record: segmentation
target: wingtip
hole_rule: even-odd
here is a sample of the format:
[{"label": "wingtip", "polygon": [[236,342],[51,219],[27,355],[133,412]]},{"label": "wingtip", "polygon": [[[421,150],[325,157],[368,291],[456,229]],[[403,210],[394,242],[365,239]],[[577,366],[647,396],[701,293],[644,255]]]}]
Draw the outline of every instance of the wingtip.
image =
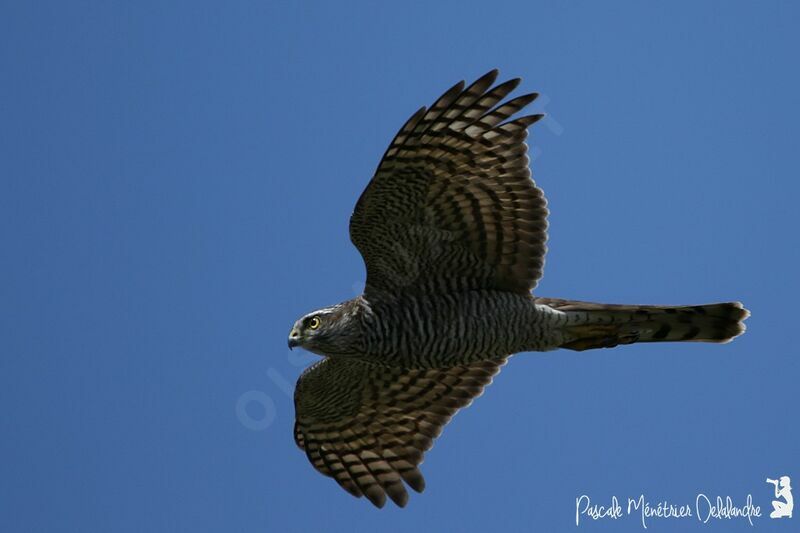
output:
[{"label": "wingtip", "polygon": [[485,74],[478,79],[490,78],[495,79],[499,76],[500,72],[498,68],[494,68],[490,70]]},{"label": "wingtip", "polygon": [[377,508],[380,509],[384,507],[386,502],[386,497],[384,492],[382,490],[378,491],[369,491],[364,494],[370,502]]},{"label": "wingtip", "polygon": [[394,492],[389,492],[389,496],[396,505],[401,508],[405,508],[409,500],[409,496],[406,490],[402,488],[402,491]]}]

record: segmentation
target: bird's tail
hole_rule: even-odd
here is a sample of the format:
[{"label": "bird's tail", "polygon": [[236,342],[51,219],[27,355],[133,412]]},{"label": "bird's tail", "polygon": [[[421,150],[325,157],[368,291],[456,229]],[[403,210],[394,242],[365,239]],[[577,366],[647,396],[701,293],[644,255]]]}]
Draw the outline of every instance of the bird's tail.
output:
[{"label": "bird's tail", "polygon": [[554,308],[568,315],[563,331],[565,340],[561,347],[574,350],[583,350],[643,342],[693,341],[725,343],[742,334],[746,329],[743,321],[751,314],[738,302],[688,306],[642,306],[601,304],[585,302],[542,298],[536,298],[536,303]]}]

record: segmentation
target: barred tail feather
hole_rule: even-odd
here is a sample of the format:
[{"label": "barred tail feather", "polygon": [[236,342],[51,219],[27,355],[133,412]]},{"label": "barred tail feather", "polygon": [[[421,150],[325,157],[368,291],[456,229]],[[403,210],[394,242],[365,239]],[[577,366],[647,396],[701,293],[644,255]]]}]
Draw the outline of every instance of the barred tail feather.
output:
[{"label": "barred tail feather", "polygon": [[538,298],[536,303],[547,305],[568,315],[564,330],[565,340],[561,347],[576,350],[610,347],[638,342],[679,342],[690,341],[726,343],[745,332],[744,320],[751,314],[738,302],[734,302],[689,306],[640,306],[616,305]]}]

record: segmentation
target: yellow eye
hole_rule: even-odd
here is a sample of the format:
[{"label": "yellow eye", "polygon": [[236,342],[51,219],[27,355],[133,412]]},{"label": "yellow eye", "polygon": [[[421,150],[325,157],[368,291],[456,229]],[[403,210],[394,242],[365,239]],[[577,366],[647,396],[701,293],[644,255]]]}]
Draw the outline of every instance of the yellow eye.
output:
[{"label": "yellow eye", "polygon": [[308,326],[311,330],[316,329],[320,326],[321,322],[320,318],[315,316],[310,319]]}]

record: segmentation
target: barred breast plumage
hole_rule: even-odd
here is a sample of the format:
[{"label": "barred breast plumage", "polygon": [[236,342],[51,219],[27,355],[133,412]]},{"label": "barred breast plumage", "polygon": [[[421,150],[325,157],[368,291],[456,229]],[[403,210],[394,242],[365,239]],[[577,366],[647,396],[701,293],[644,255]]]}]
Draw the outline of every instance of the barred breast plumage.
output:
[{"label": "barred breast plumage", "polygon": [[479,396],[510,355],[523,351],[542,351],[560,348],[582,350],[641,342],[686,341],[727,342],[743,332],[748,313],[738,302],[693,306],[623,306],[534,297],[530,292],[541,277],[546,249],[547,209],[543,193],[531,179],[526,142],[527,128],[543,115],[513,116],[536,98],[534,93],[503,101],[520,82],[516,79],[494,86],[498,71],[491,71],[466,88],[460,81],[428,108],[418,110],[398,132],[357,204],[350,221],[350,237],[364,259],[368,276],[363,296],[309,313],[294,323],[288,346],[301,346],[325,357],[302,374],[295,390],[295,440],[317,470],[330,477],[355,497],[366,496],[375,506],[383,506],[387,496],[402,507],[408,500],[406,486],[421,492],[425,483],[418,465],[453,414]]},{"label": "barred breast plumage", "polygon": [[546,306],[536,306],[532,296],[505,291],[474,290],[444,294],[419,294],[401,295],[394,299],[381,300],[371,306],[365,302],[362,318],[365,338],[365,353],[369,358],[392,365],[437,368],[503,357],[522,351],[555,349],[564,340],[557,325],[567,319],[565,315]]}]

